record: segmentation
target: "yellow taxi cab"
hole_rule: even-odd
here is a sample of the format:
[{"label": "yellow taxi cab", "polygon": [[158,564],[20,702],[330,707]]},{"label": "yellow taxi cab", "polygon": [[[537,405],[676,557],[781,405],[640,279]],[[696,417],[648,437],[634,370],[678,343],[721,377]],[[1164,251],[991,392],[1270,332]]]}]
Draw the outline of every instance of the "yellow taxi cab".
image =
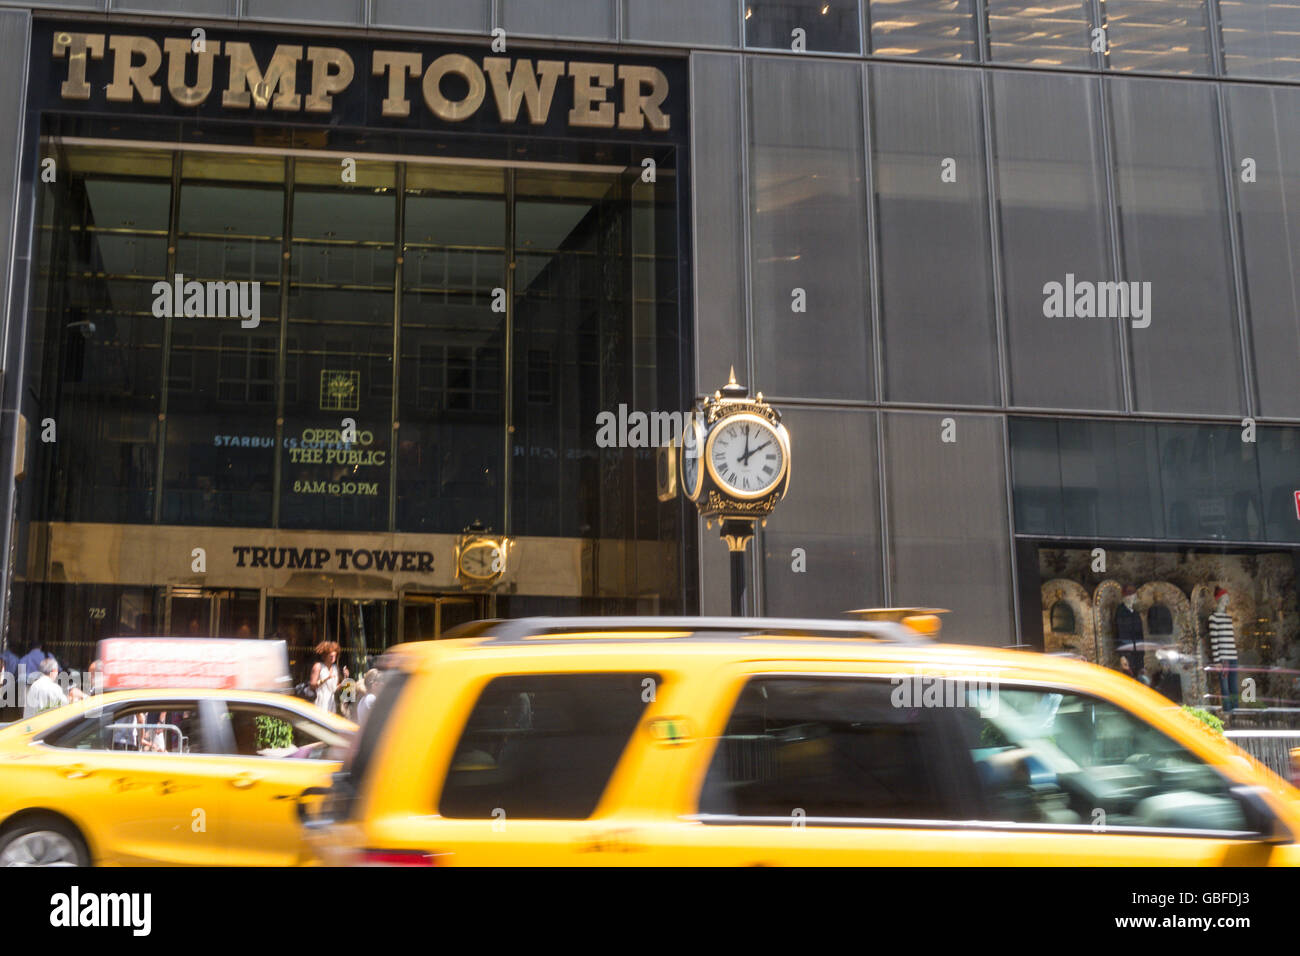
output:
[{"label": "yellow taxi cab", "polygon": [[0,728],[0,865],[290,865],[307,862],[295,808],[305,792],[329,782],[357,729],[353,723],[288,694],[218,687],[147,688],[104,692]]},{"label": "yellow taxi cab", "polygon": [[709,618],[541,618],[468,624],[443,641],[401,645],[387,655],[380,696],[318,811],[301,815],[315,853],[330,864],[455,865],[756,865],[783,864],[963,865],[1291,865],[1300,863],[1300,792],[1142,684],[1097,666],[1035,653],[935,643],[901,623]]}]

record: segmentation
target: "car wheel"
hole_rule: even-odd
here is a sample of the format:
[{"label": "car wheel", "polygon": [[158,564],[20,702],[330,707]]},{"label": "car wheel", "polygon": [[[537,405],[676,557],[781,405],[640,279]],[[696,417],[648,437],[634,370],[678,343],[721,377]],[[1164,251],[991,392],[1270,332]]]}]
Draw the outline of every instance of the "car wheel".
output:
[{"label": "car wheel", "polygon": [[24,820],[0,834],[0,867],[45,866],[90,866],[90,861],[85,842],[73,827],[65,822],[51,817],[41,817]]}]

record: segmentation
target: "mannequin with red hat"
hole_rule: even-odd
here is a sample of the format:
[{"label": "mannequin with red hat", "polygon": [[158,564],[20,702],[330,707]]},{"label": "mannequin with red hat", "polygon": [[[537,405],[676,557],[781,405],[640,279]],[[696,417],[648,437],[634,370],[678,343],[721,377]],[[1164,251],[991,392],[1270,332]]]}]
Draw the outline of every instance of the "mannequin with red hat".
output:
[{"label": "mannequin with red hat", "polygon": [[1224,712],[1230,712],[1236,708],[1238,691],[1237,652],[1232,620],[1227,611],[1229,600],[1228,592],[1221,586],[1215,589],[1216,611],[1209,616],[1208,622],[1212,659],[1215,665],[1221,668],[1220,675]]},{"label": "mannequin with red hat", "polygon": [[1145,654],[1140,649],[1144,636],[1140,614],[1134,609],[1136,589],[1129,584],[1123,587],[1123,599],[1116,612],[1115,630],[1116,634],[1116,646],[1120,648],[1128,647],[1122,654],[1129,661],[1131,675],[1136,679],[1142,679]]}]

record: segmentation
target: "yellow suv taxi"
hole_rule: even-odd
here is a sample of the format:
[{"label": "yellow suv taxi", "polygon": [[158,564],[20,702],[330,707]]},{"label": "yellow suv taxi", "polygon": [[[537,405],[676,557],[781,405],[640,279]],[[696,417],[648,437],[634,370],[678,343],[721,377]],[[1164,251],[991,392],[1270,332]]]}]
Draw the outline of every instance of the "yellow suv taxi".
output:
[{"label": "yellow suv taxi", "polygon": [[1034,653],[937,644],[898,623],[689,618],[538,619],[468,624],[453,639],[398,646],[383,661],[388,674],[378,699],[318,812],[302,815],[314,851],[327,863],[419,865],[622,864],[1280,865],[1300,863],[1300,792],[1140,683],[1100,667]]}]

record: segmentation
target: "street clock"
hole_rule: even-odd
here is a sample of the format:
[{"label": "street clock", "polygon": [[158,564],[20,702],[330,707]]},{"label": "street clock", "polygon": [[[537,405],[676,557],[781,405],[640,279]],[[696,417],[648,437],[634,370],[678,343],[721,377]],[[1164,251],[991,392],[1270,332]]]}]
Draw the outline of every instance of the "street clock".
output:
[{"label": "street clock", "polygon": [[791,467],[790,437],[778,411],[764,400],[761,392],[751,398],[746,387],[737,383],[733,367],[728,384],[709,397],[699,399],[685,421],[679,445],[680,481],[683,494],[694,503],[709,528],[717,519],[720,533],[732,554],[732,614],[742,612],[744,583],[744,556],[758,521],[764,524],[788,490]]},{"label": "street clock", "polygon": [[733,369],[727,385],[697,403],[684,425],[679,456],[682,490],[707,520],[741,519],[750,521],[766,519],[786,493],[790,478],[790,437],[778,411],[764,400],[761,392],[751,399],[745,386],[737,384]]},{"label": "street clock", "polygon": [[460,537],[455,554],[455,567],[458,580],[465,588],[486,588],[498,582],[506,571],[508,555],[508,541],[504,537],[490,534],[476,523],[465,529]]}]

